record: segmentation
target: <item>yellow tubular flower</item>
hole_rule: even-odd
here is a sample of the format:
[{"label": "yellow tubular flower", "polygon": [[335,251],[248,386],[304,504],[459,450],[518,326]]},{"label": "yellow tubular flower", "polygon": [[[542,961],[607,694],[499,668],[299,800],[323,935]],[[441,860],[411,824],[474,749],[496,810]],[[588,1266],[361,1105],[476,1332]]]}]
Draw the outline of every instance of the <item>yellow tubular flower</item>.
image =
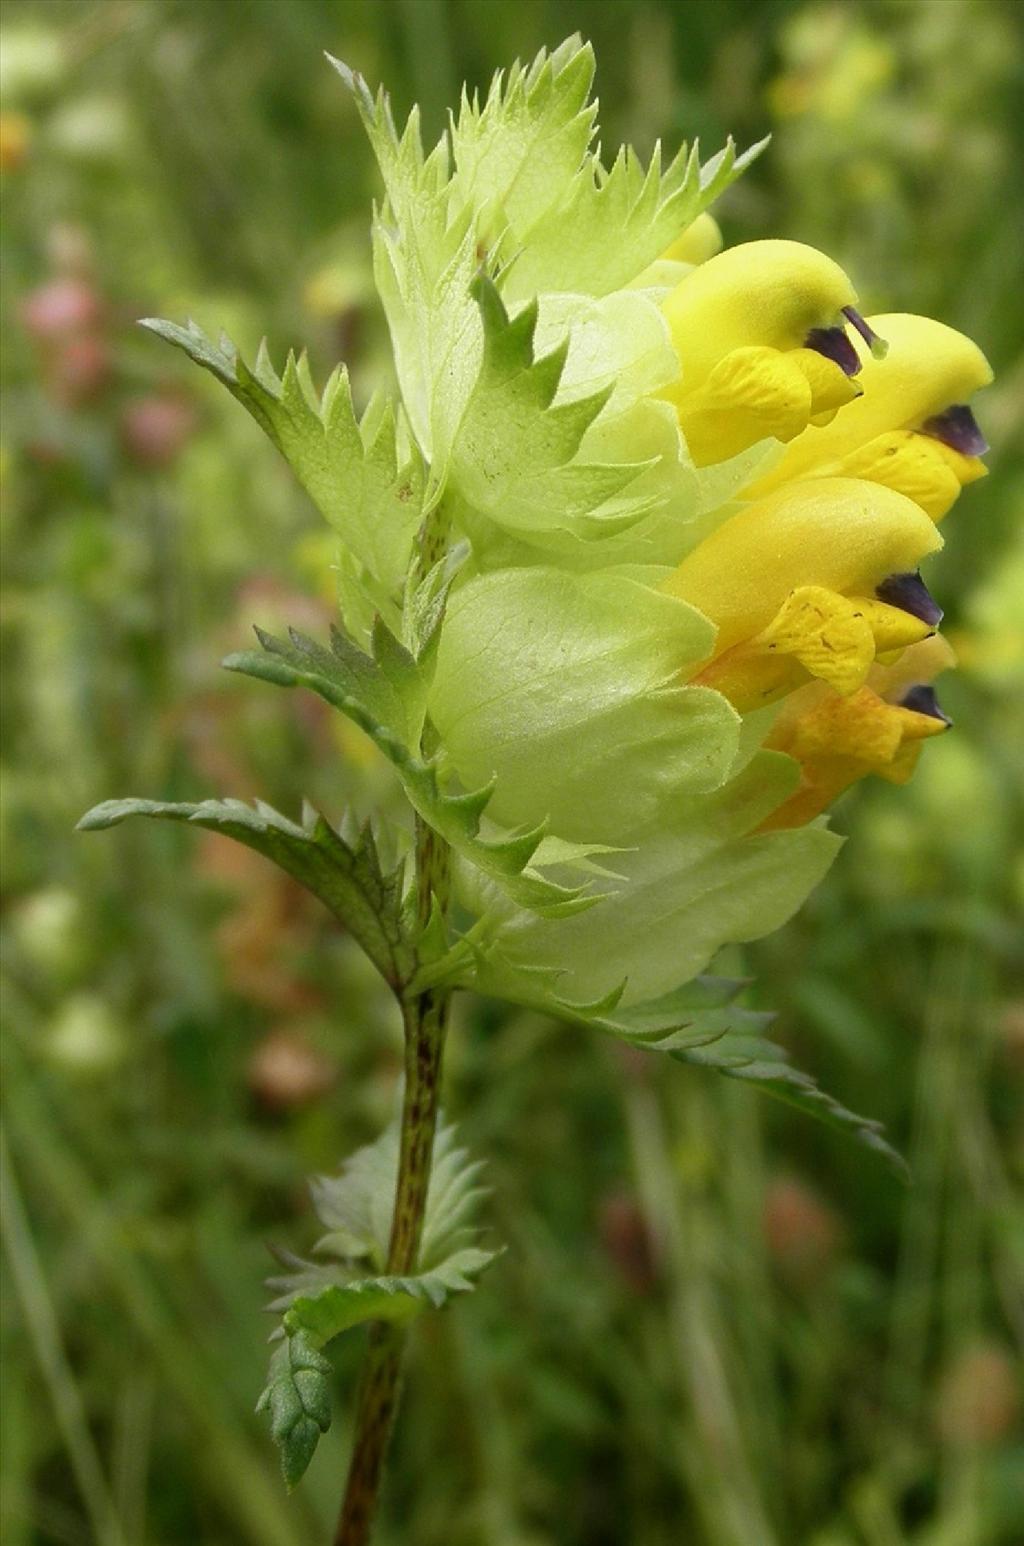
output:
[{"label": "yellow tubular flower", "polygon": [[930,684],[939,672],[954,663],[953,652],[937,636],[907,649],[897,667],[874,667],[867,684],[845,699],[822,683],[812,683],[791,695],[779,715],[765,745],[794,757],[801,765],[801,787],[762,824],[761,831],[799,826],[819,816],[841,793],[864,776],[874,774],[901,785],[911,777],[924,741],[944,732],[950,727]]},{"label": "yellow tubular flower", "polygon": [[788,443],[810,424],[824,424],[859,395],[860,387],[850,379],[860,368],[860,360],[845,331],[845,320],[864,326],[853,307],[856,297],[850,280],[837,264],[811,247],[791,241],[767,240],[739,245],[710,258],[684,277],[662,304],[682,366],[681,378],[662,394],[675,405],[694,462],[700,466],[727,459],[768,436]]},{"label": "yellow tubular flower", "polygon": [[747,505],[703,541],[678,567],[663,588],[703,611],[717,626],[715,654],[694,680],[722,692],[742,713],[773,701],[813,676],[847,695],[863,685],[878,655],[900,650],[930,635],[942,616],[915,571],[921,558],[943,545],[933,523],[914,503],[899,494],[861,480],[807,479]]},{"label": "yellow tubular flower", "polygon": [[791,479],[813,476],[853,476],[888,486],[912,498],[937,522],[948,512],[963,486],[986,474],[980,458],[987,447],[970,410],[969,398],[993,378],[986,358],[969,338],[935,320],[907,314],[888,314],[868,319],[868,325],[886,339],[890,349],[884,359],[873,359],[863,347],[860,378],[863,395],[826,427],[806,429],[792,442],[770,473],[758,479],[747,492],[753,497],[768,493]]}]

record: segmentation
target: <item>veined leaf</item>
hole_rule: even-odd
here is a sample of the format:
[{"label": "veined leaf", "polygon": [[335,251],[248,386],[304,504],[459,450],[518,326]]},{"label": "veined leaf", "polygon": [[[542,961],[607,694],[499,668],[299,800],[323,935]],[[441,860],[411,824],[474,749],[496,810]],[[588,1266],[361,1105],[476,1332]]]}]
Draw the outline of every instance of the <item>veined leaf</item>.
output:
[{"label": "veined leaf", "polygon": [[300,1294],[292,1300],[282,1319],[287,1337],[301,1333],[317,1346],[322,1346],[346,1330],[371,1320],[407,1321],[424,1308],[441,1309],[452,1295],[471,1291],[476,1277],[495,1260],[495,1252],[467,1247],[455,1253],[432,1269],[406,1276],[384,1275],[372,1278],[358,1278],[346,1283],[331,1283],[314,1294]]},{"label": "veined leaf", "polygon": [[496,830],[494,836],[484,835],[481,822],[493,792],[492,784],[468,792],[448,793],[443,787],[440,760],[422,758],[374,709],[388,706],[388,691],[402,665],[401,661],[383,684],[371,679],[373,662],[363,655],[357,665],[367,681],[355,682],[349,654],[355,648],[349,644],[341,657],[293,632],[289,643],[259,634],[263,650],[228,656],[226,667],[281,686],[306,686],[358,723],[391,762],[414,809],[464,859],[495,881],[504,893],[522,907],[549,918],[566,917],[591,905],[596,898],[585,894],[585,887],[562,884],[541,874],[543,826],[516,832]]},{"label": "veined leaf", "polygon": [[238,800],[173,803],[139,799],[105,801],[88,812],[78,824],[81,831],[108,828],[136,815],[188,823],[221,833],[265,855],[324,902],[358,943],[386,980],[396,987],[409,980],[415,966],[415,954],[406,939],[402,916],[403,867],[384,873],[370,825],[343,837],[311,808],[300,826],[259,801],[251,807]]},{"label": "veined leaf", "polygon": [[311,380],[306,356],[289,354],[282,377],[276,374],[263,348],[251,370],[226,336],[217,347],[192,321],[185,327],[156,319],[145,319],[142,325],[180,349],[223,382],[254,417],[288,461],[304,488],[348,549],[382,587],[390,591],[401,588],[409,563],[413,540],[422,519],[425,475],[423,462],[386,398],[374,398],[359,421],[354,410],[346,367],[336,368],[320,398]]}]

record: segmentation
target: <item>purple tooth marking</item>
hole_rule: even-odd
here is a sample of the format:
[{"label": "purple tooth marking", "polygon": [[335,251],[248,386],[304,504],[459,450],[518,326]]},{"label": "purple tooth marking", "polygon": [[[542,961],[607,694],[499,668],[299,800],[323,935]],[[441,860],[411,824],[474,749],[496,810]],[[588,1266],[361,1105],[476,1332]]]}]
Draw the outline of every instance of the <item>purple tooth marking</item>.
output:
[{"label": "purple tooth marking", "polygon": [[876,587],[875,596],[883,602],[907,612],[936,629],[945,615],[927,589],[918,571],[893,574],[884,580]]},{"label": "purple tooth marking", "polygon": [[953,724],[951,718],[944,712],[939,704],[935,690],[930,684],[915,684],[908,689],[900,701],[900,706],[912,711],[938,720],[948,726]]},{"label": "purple tooth marking", "polygon": [[852,306],[846,306],[841,309],[843,314],[860,335],[875,359],[884,359],[888,352],[888,343],[877,334],[858,311]]},{"label": "purple tooth marking", "polygon": [[965,456],[983,456],[990,448],[969,406],[962,404],[956,404],[922,423],[920,432],[943,443]]},{"label": "purple tooth marking", "polygon": [[830,359],[839,366],[847,376],[854,376],[861,370],[861,362],[843,327],[837,326],[826,328],[815,328],[810,330],[806,336],[804,346],[817,352]]}]

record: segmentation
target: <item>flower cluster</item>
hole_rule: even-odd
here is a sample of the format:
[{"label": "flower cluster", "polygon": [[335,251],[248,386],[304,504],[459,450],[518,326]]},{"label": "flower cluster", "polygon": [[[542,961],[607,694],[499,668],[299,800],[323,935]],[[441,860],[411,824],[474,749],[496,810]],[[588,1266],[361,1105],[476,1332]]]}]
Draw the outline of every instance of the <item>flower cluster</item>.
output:
[{"label": "flower cluster", "polygon": [[969,403],[991,375],[980,350],[948,326],[912,315],[860,316],[853,283],[833,260],[795,241],[755,241],[725,251],[708,207],[762,147],[738,157],[731,143],[702,167],[695,147],[645,166],[627,148],[606,168],[594,150],[593,54],[576,39],[497,79],[484,102],[466,97],[438,146],[424,152],[416,112],[399,132],[387,100],[342,66],[379,162],[385,193],[373,224],[374,277],[391,332],[399,396],[356,413],[344,368],[317,394],[303,358],[277,376],[263,352],[250,370],[226,341],[216,347],[196,329],[153,324],[228,385],[277,443],[338,535],[339,598],[345,631],[331,651],[265,639],[266,655],[232,662],[276,682],[311,685],[368,731],[393,767],[421,821],[442,836],[454,859],[454,901],[432,971],[439,979],[596,1018],[614,1004],[634,1020],[703,970],[723,944],[751,939],[784,922],[823,875],[839,846],[822,813],[842,790],[867,773],[907,779],[924,742],[948,726],[930,683],[951,660],[919,565],[942,544],[937,527],[964,486],[983,473],[984,444]]}]

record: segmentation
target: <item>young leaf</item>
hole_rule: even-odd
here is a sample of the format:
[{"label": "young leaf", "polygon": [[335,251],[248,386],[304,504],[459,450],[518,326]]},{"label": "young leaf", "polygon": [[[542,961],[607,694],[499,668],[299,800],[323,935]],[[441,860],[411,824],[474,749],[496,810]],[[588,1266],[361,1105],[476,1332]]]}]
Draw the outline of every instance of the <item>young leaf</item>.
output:
[{"label": "young leaf", "polygon": [[81,831],[107,828],[135,815],[185,822],[219,832],[265,855],[324,902],[358,943],[388,982],[397,987],[409,979],[415,966],[414,953],[406,939],[401,916],[402,866],[387,875],[382,869],[372,829],[367,824],[350,843],[311,809],[300,827],[260,801],[252,807],[235,800],[170,803],[139,799],[105,801],[88,812],[78,824]]},{"label": "young leaf", "polygon": [[279,1294],[269,1308],[281,1311],[283,1343],[272,1356],[267,1386],[257,1410],[270,1410],[273,1436],[282,1449],[282,1465],[292,1487],[308,1465],[320,1435],[331,1423],[329,1391],[324,1377],[330,1367],[319,1350],[341,1333],[367,1321],[406,1322],[426,1309],[441,1309],[452,1296],[472,1291],[479,1276],[499,1254],[475,1245],[474,1214],[483,1192],[478,1183],[481,1167],[456,1145],[454,1128],[442,1123],[437,1134],[418,1267],[414,1273],[398,1277],[383,1270],[387,1253],[399,1156],[399,1124],[396,1119],[375,1142],[359,1150],[344,1163],[338,1177],[318,1177],[312,1187],[314,1207],[327,1232],[314,1248],[323,1261],[311,1262],[279,1252],[289,1272],[270,1281]]},{"label": "young leaf", "polygon": [[338,60],[330,59],[354,95],[384,181],[387,201],[374,217],[373,234],[375,282],[387,316],[402,399],[417,440],[426,457],[442,468],[450,438],[450,423],[457,418],[477,370],[480,346],[479,327],[468,285],[478,264],[473,213],[469,207],[453,207],[449,187],[449,152],[444,138],[427,157],[423,152],[418,108],[414,107],[401,135],[396,128],[387,95],[382,89],[374,96],[361,77]]},{"label": "young leaf", "polygon": [[157,319],[144,319],[142,325],[184,352],[223,382],[258,422],[291,465],[300,482],[345,545],[376,582],[390,592],[400,588],[408,568],[413,541],[422,518],[425,474],[421,457],[405,436],[390,403],[380,397],[369,404],[361,421],[356,418],[346,367],[338,366],[319,399],[313,385],[305,356],[289,355],[282,378],[277,375],[264,351],[251,370],[227,337],[217,347],[192,321],[185,327]]},{"label": "young leaf", "polygon": [[272,1437],[280,1449],[282,1469],[288,1489],[292,1490],[306,1470],[322,1433],[328,1430],[331,1420],[331,1401],[328,1380],[331,1370],[330,1362],[319,1353],[309,1337],[299,1331],[282,1342],[272,1355],[267,1384],[257,1404],[256,1413],[269,1411]]}]

